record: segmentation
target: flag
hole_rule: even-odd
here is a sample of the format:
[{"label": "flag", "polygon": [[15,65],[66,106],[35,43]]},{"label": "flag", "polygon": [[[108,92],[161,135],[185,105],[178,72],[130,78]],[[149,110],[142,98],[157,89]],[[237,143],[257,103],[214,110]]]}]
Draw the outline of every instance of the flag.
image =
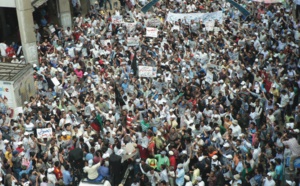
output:
[{"label": "flag", "polygon": [[91,124],[91,127],[95,130],[99,132],[100,130],[103,131],[103,121],[100,115],[98,114],[95,118]]},{"label": "flag", "polygon": [[137,59],[136,54],[135,52],[133,60],[131,64],[131,67],[133,71],[135,77],[137,74]]},{"label": "flag", "polygon": [[250,14],[250,12],[248,11],[243,7],[239,4],[232,0],[227,0],[227,2],[228,2],[236,8],[246,17],[248,17]]},{"label": "flag", "polygon": [[144,13],[145,13],[154,5],[160,0],[153,0],[151,1],[140,10]]},{"label": "flag", "polygon": [[115,96],[116,104],[120,106],[126,105],[125,104],[125,103],[119,91],[116,86],[115,84]]}]

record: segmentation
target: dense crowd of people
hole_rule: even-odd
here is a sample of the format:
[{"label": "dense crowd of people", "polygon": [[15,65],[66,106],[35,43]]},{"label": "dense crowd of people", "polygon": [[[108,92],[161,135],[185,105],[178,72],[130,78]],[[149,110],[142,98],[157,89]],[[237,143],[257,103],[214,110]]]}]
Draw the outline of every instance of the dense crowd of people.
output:
[{"label": "dense crowd of people", "polygon": [[[9,118],[5,98],[0,99],[1,119],[0,149],[1,163],[1,185],[39,185],[43,186],[56,185],[78,185],[77,177],[95,183],[105,180],[104,185],[154,186],[159,185],[184,186],[276,186],[283,185],[294,186],[299,185],[299,172],[293,163],[300,157],[299,133],[300,111],[299,96],[300,80],[299,75],[300,63],[299,59],[300,29],[300,0],[267,4],[263,2],[247,1],[237,1],[250,12],[250,16],[246,17],[229,3],[212,1],[190,1],[172,0],[160,1],[146,13],[139,11],[147,2],[130,0],[121,3],[125,7],[108,13],[104,7],[111,7],[112,1],[91,2],[89,12],[84,15],[76,14],[72,28],[64,29],[56,25],[49,28],[44,19],[36,24],[36,35],[38,43],[39,63],[33,65],[35,84],[37,95],[24,103],[23,110],[16,118]],[[205,13],[223,11],[223,22],[215,21],[212,29],[201,20],[180,20],[172,22],[165,21],[169,12],[182,14],[189,13]],[[26,63],[21,52],[0,42],[1,62]],[[146,28],[151,20],[158,19],[158,37],[146,37]],[[143,78],[139,72],[139,66],[154,67],[156,75]],[[53,135],[46,138],[38,138],[38,129],[51,128]],[[128,47],[128,38],[137,38],[138,45]],[[123,22],[112,23],[114,14],[123,16]],[[128,167],[132,167],[125,183],[122,180]],[[127,26],[125,17],[132,20],[131,27]],[[128,151],[130,143],[133,150]]]}]

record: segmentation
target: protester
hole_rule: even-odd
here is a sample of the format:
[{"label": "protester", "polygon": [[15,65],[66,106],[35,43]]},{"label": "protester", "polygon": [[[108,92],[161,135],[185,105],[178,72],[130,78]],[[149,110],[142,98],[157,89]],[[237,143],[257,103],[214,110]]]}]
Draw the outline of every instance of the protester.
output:
[{"label": "protester", "polygon": [[[65,30],[56,25],[54,33],[44,34],[46,27],[36,31],[37,36],[43,35],[43,39],[38,43],[39,63],[33,65],[36,95],[25,101],[22,113],[17,113],[17,118],[11,118],[8,112],[7,98],[0,97],[1,118],[0,151],[2,169],[0,177],[5,185],[30,183],[39,185],[78,185],[81,180],[98,183],[108,180],[104,185],[122,185],[126,182],[133,186],[138,185],[188,185],[257,185],[300,184],[296,177],[298,169],[293,165],[299,156],[299,116],[300,112],[299,95],[299,51],[299,34],[300,22],[294,15],[293,6],[297,7],[296,15],[299,16],[299,3],[290,1],[268,4],[249,1],[237,1],[251,13],[247,16],[227,2],[195,1],[160,1],[144,14],[140,9],[147,1],[134,1],[122,2],[124,9],[106,12],[104,8],[115,8],[110,0],[92,3],[89,11],[84,15],[80,14],[81,8],[80,1],[74,0],[72,5],[75,16],[73,27],[69,27]],[[2,62],[25,63],[23,56],[11,46],[1,42],[0,47]],[[44,138],[37,132],[41,130],[51,132]]]}]

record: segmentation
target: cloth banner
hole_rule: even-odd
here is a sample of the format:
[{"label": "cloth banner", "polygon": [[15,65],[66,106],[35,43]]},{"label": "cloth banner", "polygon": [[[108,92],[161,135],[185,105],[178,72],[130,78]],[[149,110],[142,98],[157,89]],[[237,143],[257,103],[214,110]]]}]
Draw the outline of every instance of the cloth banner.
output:
[{"label": "cloth banner", "polygon": [[112,23],[115,24],[121,24],[123,21],[123,17],[119,15],[113,15],[112,18]]},{"label": "cloth banner", "polygon": [[228,2],[233,6],[239,10],[245,17],[248,17],[250,14],[251,13],[244,8],[244,7],[232,0],[227,0],[227,2]]},{"label": "cloth banner", "polygon": [[138,46],[139,44],[139,37],[128,37],[127,40],[127,46]]},{"label": "cloth banner", "polygon": [[282,3],[285,1],[283,0],[254,0],[252,1],[263,3],[269,4],[278,3]]},{"label": "cloth banner", "polygon": [[173,23],[179,20],[180,19],[189,23],[193,20],[196,22],[199,22],[199,20],[202,20],[203,23],[205,24],[205,23],[217,20],[220,24],[223,20],[222,11],[216,11],[218,12],[204,13],[175,13],[169,12],[167,16],[166,21]]},{"label": "cloth banner", "polygon": [[38,128],[37,131],[37,138],[45,138],[52,137],[52,128]]},{"label": "cloth banner", "polygon": [[157,69],[156,67],[144,66],[139,66],[138,68],[139,72],[138,70],[139,74],[139,77],[156,77],[157,75]]},{"label": "cloth banner", "polygon": [[147,27],[146,28],[146,37],[154,37],[154,38],[158,37],[158,29],[157,28]]}]

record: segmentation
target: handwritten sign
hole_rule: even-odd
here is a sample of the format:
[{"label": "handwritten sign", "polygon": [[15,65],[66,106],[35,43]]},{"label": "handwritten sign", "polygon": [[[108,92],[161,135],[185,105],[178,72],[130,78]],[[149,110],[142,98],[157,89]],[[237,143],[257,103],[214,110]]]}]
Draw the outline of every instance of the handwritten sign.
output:
[{"label": "handwritten sign", "polygon": [[213,73],[208,70],[206,73],[205,81],[209,83],[210,84],[212,84],[213,80]]},{"label": "handwritten sign", "polygon": [[157,28],[147,27],[146,28],[146,37],[154,37],[154,38],[158,37],[158,29]]},{"label": "handwritten sign", "polygon": [[123,21],[123,17],[119,15],[116,15],[112,16],[112,23],[115,24],[121,24]]},{"label": "handwritten sign", "polygon": [[215,22],[213,21],[209,21],[205,23],[205,27],[206,31],[213,31],[214,30]]},{"label": "handwritten sign", "polygon": [[174,13],[170,12],[168,13],[166,21],[173,23],[179,20],[179,19],[185,22],[190,23],[191,21],[192,20],[196,22],[198,22],[201,20],[204,24],[209,21],[213,21],[218,20],[219,23],[223,22],[222,11],[216,11],[218,12],[204,13]]},{"label": "handwritten sign", "polygon": [[37,131],[37,138],[45,138],[52,137],[52,128],[38,128]]},{"label": "handwritten sign", "polygon": [[125,26],[128,32],[131,32],[135,29],[136,23],[124,23]]},{"label": "handwritten sign", "polygon": [[128,37],[127,40],[127,46],[138,46],[139,44],[139,38],[137,37]]},{"label": "handwritten sign", "polygon": [[156,77],[157,75],[157,69],[156,67],[144,66],[140,66],[138,67],[139,71],[139,76],[142,77]]},{"label": "handwritten sign", "polygon": [[161,25],[161,22],[159,18],[150,18],[152,19],[148,19],[146,24],[148,28],[149,27],[157,27]]}]

